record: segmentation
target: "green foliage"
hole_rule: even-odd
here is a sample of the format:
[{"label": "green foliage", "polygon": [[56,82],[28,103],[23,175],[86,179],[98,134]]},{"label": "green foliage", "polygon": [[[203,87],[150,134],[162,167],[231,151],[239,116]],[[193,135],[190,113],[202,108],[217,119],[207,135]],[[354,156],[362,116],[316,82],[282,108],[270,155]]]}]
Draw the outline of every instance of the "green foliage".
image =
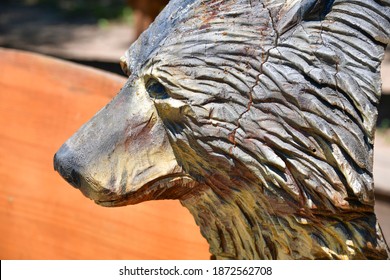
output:
[{"label": "green foliage", "polygon": [[44,5],[60,11],[65,15],[71,18],[76,17],[91,17],[96,18],[98,25],[102,27],[106,27],[110,21],[119,21],[127,23],[132,25],[132,9],[126,5],[126,0],[57,0],[21,0],[24,4],[31,5]]},{"label": "green foliage", "polygon": [[381,130],[385,130],[390,129],[390,119],[388,118],[384,118],[380,123],[378,126],[379,129]]},{"label": "green foliage", "polygon": [[390,144],[390,119],[388,118],[383,118],[378,124],[377,128],[377,132]]}]

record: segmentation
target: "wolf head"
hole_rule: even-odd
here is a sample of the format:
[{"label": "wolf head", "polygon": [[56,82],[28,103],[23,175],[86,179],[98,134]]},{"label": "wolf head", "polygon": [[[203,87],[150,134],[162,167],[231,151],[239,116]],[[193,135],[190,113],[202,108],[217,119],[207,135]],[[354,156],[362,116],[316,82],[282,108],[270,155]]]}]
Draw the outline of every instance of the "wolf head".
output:
[{"label": "wolf head", "polygon": [[213,254],[221,258],[384,258],[387,253],[373,210],[374,201],[372,172],[373,138],[380,91],[380,63],[389,39],[389,6],[379,1],[353,1],[278,0],[270,1],[172,0],[156,20],[129,49],[120,62],[129,79],[117,96],[67,141],[55,155],[55,168],[66,180],[101,206],[121,206],[154,199],[179,199],[192,213],[209,243]]}]

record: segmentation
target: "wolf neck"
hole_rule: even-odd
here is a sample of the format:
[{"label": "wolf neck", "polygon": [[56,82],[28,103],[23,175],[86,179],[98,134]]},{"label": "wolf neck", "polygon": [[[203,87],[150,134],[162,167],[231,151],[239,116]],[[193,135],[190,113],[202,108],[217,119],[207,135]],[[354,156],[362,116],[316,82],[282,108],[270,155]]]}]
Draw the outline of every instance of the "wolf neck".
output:
[{"label": "wolf neck", "polygon": [[210,246],[210,252],[218,259],[272,259],[281,258],[288,259],[294,256],[289,256],[294,248],[290,248],[290,240],[295,247],[299,246],[310,249],[310,244],[301,244],[310,242],[310,238],[303,238],[298,242],[292,240],[284,230],[283,226],[275,223],[275,218],[267,213],[263,213],[260,209],[268,207],[261,202],[254,200],[249,193],[245,194],[241,193],[242,197],[239,196],[226,198],[224,194],[218,193],[210,188],[203,191],[198,195],[181,202],[186,207],[187,207],[194,217],[196,222],[200,227],[202,235],[206,238]]},{"label": "wolf neck", "polygon": [[[291,210],[275,201],[271,202],[263,199],[251,190],[240,187],[240,191],[227,193],[220,189],[208,188],[189,198],[181,201],[184,206],[188,208],[194,217],[196,222],[200,227],[202,235],[206,238],[210,246],[210,252],[218,259],[352,259],[363,259],[367,258],[382,259],[387,256],[385,245],[381,244],[381,237],[376,235],[376,220],[375,215],[365,215],[347,222],[340,220],[330,220],[318,222],[304,218]],[[361,232],[361,227],[365,227],[365,232]],[[367,236],[375,236],[367,241]]]}]

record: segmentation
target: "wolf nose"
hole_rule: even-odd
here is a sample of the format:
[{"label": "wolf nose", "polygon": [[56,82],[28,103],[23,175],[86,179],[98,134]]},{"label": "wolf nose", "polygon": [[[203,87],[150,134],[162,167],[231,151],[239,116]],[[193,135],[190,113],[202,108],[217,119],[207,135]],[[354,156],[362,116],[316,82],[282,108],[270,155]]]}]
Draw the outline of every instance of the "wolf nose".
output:
[{"label": "wolf nose", "polygon": [[54,170],[58,172],[67,182],[76,188],[80,188],[81,184],[81,177],[78,171],[77,170],[77,165],[75,162],[74,158],[66,145],[63,145],[54,156]]}]

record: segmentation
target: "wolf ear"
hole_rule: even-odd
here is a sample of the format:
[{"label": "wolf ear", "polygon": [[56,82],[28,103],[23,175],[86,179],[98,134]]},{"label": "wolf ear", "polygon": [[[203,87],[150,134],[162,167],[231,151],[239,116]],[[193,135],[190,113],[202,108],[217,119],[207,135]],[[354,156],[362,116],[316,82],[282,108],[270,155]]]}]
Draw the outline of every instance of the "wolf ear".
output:
[{"label": "wolf ear", "polygon": [[277,24],[277,29],[279,36],[294,27],[298,24],[303,21],[319,21],[323,20],[330,11],[333,5],[334,0],[287,0],[284,5],[281,9],[278,16],[279,20]]}]

